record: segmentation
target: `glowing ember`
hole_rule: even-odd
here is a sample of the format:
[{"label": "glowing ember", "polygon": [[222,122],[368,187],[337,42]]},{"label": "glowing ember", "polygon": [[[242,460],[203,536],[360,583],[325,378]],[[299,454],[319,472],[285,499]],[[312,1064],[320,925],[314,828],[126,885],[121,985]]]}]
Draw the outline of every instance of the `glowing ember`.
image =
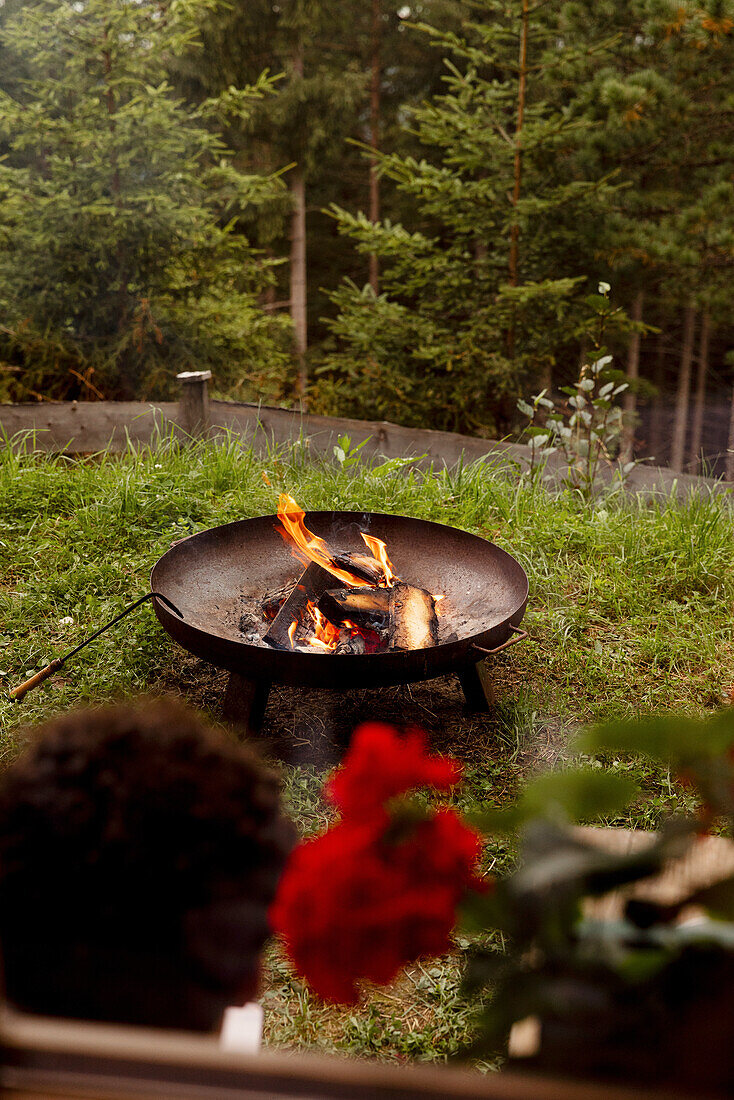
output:
[{"label": "glowing ember", "polygon": [[379,634],[374,630],[367,627],[361,627],[349,620],[345,620],[342,624],[342,627],[348,629],[354,635],[358,635],[364,639],[367,653],[374,653],[380,651],[382,647],[382,642]]},{"label": "glowing ember", "polygon": [[378,561],[384,573],[384,583],[379,587],[392,587],[397,579],[393,571],[391,563],[387,555],[386,544],[382,540],[361,531],[362,538],[375,559]]},{"label": "glowing ember", "polygon": [[336,649],[339,637],[339,629],[328,620],[312,602],[308,601],[306,609],[314,624],[314,637],[306,640],[302,644],[332,652]]}]

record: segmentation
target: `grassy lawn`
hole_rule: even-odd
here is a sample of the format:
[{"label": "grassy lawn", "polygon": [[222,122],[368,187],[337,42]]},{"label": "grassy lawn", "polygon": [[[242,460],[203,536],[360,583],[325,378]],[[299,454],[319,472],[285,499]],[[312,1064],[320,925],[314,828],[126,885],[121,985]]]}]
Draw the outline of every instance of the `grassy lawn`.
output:
[{"label": "grassy lawn", "polygon": [[[454,525],[492,539],[520,560],[530,577],[531,593],[525,623],[533,638],[495,660],[499,706],[492,717],[463,718],[456,685],[354,693],[337,701],[342,727],[370,714],[400,718],[409,703],[438,748],[462,756],[468,774],[459,802],[511,800],[527,773],[563,761],[573,731],[595,719],[673,709],[702,714],[718,706],[734,681],[732,512],[728,497],[701,497],[682,505],[665,499],[653,504],[617,495],[586,505],[573,493],[554,495],[485,464],[428,475],[386,464],[342,466],[311,462],[304,446],[263,458],[233,444],[96,457],[81,461],[0,452],[0,682],[6,690],[75,644],[147,590],[149,568],[175,539],[227,521],[274,512],[278,491],[286,489],[306,508],[361,509],[405,514]],[[417,966],[358,1010],[326,1009],[310,997],[273,947],[267,961],[265,999],[268,1041],[391,1057],[443,1058],[468,1034],[468,1012],[457,998],[458,966],[454,957]],[[24,728],[70,706],[165,690],[186,696],[216,718],[224,676],[178,650],[145,607],[96,642],[19,707],[0,697],[0,765],[11,761],[23,743]],[[328,705],[306,693],[277,692],[271,728],[298,730],[303,752],[281,764],[288,803],[305,832],[319,827],[327,816],[318,789],[334,756],[309,751],[318,737],[308,725],[309,712]],[[603,763],[634,774],[644,795],[619,824],[650,828],[684,796],[661,770],[624,758]],[[513,857],[506,844],[489,841],[485,864],[495,871]]]}]

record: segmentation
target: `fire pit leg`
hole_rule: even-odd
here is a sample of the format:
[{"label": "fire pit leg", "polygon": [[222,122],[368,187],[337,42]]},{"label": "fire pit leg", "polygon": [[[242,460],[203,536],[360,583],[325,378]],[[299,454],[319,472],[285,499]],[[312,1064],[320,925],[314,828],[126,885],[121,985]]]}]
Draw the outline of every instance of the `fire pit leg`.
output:
[{"label": "fire pit leg", "polygon": [[495,694],[493,684],[486,661],[483,660],[475,664],[471,662],[458,671],[459,677],[464,693],[468,710],[472,712],[486,713],[492,711],[495,701]]},{"label": "fire pit leg", "polygon": [[235,672],[230,672],[222,709],[222,716],[226,721],[254,733],[260,732],[271,685],[269,680],[251,680]]}]

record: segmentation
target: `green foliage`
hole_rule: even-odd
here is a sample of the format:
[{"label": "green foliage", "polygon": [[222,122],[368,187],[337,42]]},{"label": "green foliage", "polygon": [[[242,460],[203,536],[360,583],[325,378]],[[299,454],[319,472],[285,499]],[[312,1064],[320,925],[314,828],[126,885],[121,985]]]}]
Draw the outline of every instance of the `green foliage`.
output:
[{"label": "green foliage", "polygon": [[[517,409],[530,421],[525,431],[531,451],[530,476],[535,477],[541,474],[546,460],[559,450],[563,455],[567,471],[565,481],[569,488],[579,491],[586,500],[591,500],[596,487],[596,478],[602,459],[611,467],[622,429],[622,411],[617,399],[629,387],[622,372],[611,367],[612,359],[603,346],[605,323],[615,313],[608,302],[609,284],[599,283],[599,293],[586,297],[586,303],[597,315],[600,326],[595,338],[594,361],[583,365],[578,378],[573,385],[562,387],[560,391],[567,395],[565,402],[553,401],[545,396],[546,391],[531,398],[532,405],[520,398]],[[623,483],[636,463],[629,462],[614,468],[618,481]]]},{"label": "green foliage", "polygon": [[638,790],[634,781],[624,776],[590,768],[580,768],[544,773],[527,784],[518,800],[510,807],[483,808],[472,816],[473,823],[485,833],[514,832],[535,818],[573,822],[617,815],[627,806]]},{"label": "green foliage", "polygon": [[[283,0],[279,4],[253,0],[240,4],[221,3],[213,13],[204,10],[198,20],[202,49],[193,49],[169,64],[174,83],[190,101],[200,102],[234,84],[254,82],[262,68],[281,75],[277,95],[262,98],[253,112],[229,119],[225,134],[242,171],[281,171],[286,186],[304,181],[307,207],[306,279],[311,330],[324,301],[322,285],[335,282],[335,273],[353,262],[319,211],[324,202],[339,196],[351,204],[363,203],[368,170],[346,139],[362,135],[367,88],[369,7],[354,0]],[[270,255],[288,258],[291,246],[289,219],[299,199],[287,193],[281,200],[253,211],[243,224],[244,232]],[[283,311],[291,307],[290,268],[286,262],[274,272],[276,281],[271,297]]]},{"label": "green foliage", "polygon": [[[366,276],[366,262],[355,256],[349,241],[339,237],[322,209],[335,201],[352,211],[366,208],[370,165],[353,142],[370,140],[370,101],[373,52],[372,4],[356,0],[283,0],[275,5],[266,0],[250,0],[246,3],[220,5],[214,13],[204,12],[199,23],[201,47],[170,63],[173,81],[187,98],[197,103],[230,85],[252,82],[263,68],[283,75],[278,95],[261,101],[257,111],[246,119],[230,119],[226,135],[241,168],[279,169],[290,165],[285,181],[291,183],[297,171],[304,176],[307,202],[307,264],[309,344],[324,338],[320,315],[330,308],[325,288],[333,289],[344,275]],[[407,29],[404,4],[397,0],[380,0],[378,24],[380,70],[379,145],[390,150],[412,148],[415,142],[402,125],[405,103],[420,101],[440,86],[441,58]],[[291,242],[279,210],[261,210],[245,224],[251,238],[277,256],[288,257]],[[412,10],[439,26],[457,27],[466,11],[461,0],[421,0]],[[277,271],[278,286],[273,296],[284,310],[289,304],[289,270],[285,264]],[[386,187],[381,188],[381,205],[389,216],[401,209],[401,197]]]},{"label": "green foliage", "polygon": [[643,720],[608,722],[587,731],[578,741],[580,751],[591,753],[632,753],[646,756],[687,769],[725,755],[734,745],[734,708],[720,710],[711,718],[704,721],[679,716],[672,718],[668,715],[650,717]]},{"label": "green foliage", "polygon": [[29,75],[0,93],[0,135],[8,154],[0,168],[0,297],[4,318],[0,346],[6,378],[0,397],[165,395],[175,371],[195,366],[213,368],[218,389],[239,395],[276,397],[283,392],[288,372],[288,325],[281,319],[269,318],[258,309],[257,295],[273,279],[268,265],[234,229],[247,212],[271,200],[283,186],[277,179],[240,173],[211,125],[230,113],[242,117],[273,90],[268,75],[192,110],[175,97],[165,77],[166,61],[194,42],[193,17],[212,7],[210,0],[175,0],[167,6],[139,0],[88,0],[83,4],[38,0],[3,25],[3,45],[26,62]]},{"label": "green foliage", "polygon": [[[476,6],[478,22],[467,25],[464,35],[420,27],[447,54],[444,94],[411,111],[412,125],[423,148],[423,158],[385,154],[379,161],[382,177],[391,179],[414,211],[409,226],[386,220],[375,224],[336,205],[331,208],[340,232],[352,238],[361,254],[376,253],[381,263],[380,295],[348,281],[331,296],[339,314],[329,325],[338,345],[321,369],[316,398],[326,408],[338,407],[357,415],[383,415],[411,425],[427,421],[440,428],[486,433],[508,423],[508,410],[522,380],[545,371],[568,338],[587,273],[571,246],[576,224],[607,207],[615,188],[606,177],[586,178],[574,171],[570,152],[581,143],[585,128],[568,106],[553,100],[552,83],[557,62],[557,13],[547,4],[532,8],[530,69],[517,63],[522,5],[485,0]],[[529,84],[522,126],[518,114],[523,79]]]},{"label": "green foliage", "polygon": [[[307,441],[261,454],[235,440],[182,447],[165,438],[149,450],[82,459],[0,448],[0,764],[13,760],[23,742],[25,727],[69,708],[142,692],[176,692],[218,718],[225,677],[181,653],[146,606],[98,639],[19,706],[8,701],[6,691],[78,643],[146,590],[151,565],[177,539],[217,524],[274,512],[278,491],[287,490],[305,507],[390,512],[448,523],[492,539],[522,562],[532,581],[527,617],[532,639],[496,659],[499,703],[494,718],[473,722],[457,716],[452,741],[446,735],[447,712],[421,710],[421,696],[397,696],[396,708],[432,725],[435,748],[459,754],[467,764],[464,790],[456,797],[460,808],[513,805],[523,779],[555,758],[565,759],[565,742],[583,723],[680,707],[692,721],[708,713],[734,678],[732,631],[731,506],[726,497],[708,496],[682,503],[662,498],[652,503],[618,494],[589,508],[572,492],[549,493],[541,484],[522,483],[513,468],[485,462],[434,470],[379,457],[350,464],[312,458]],[[403,984],[375,997],[382,1019],[372,1020],[368,1007],[343,1014],[314,1004],[273,952],[267,960],[266,1019],[268,1043],[404,1057],[444,1058],[467,1040],[472,1006],[459,993],[460,967],[455,956],[404,976]],[[592,820],[599,809],[610,824],[656,829],[671,809],[690,809],[691,790],[671,781],[668,766],[646,758],[629,759],[621,750],[605,752],[603,767],[593,768],[589,801],[571,813],[570,795],[541,787],[577,782],[571,768],[528,785],[545,806],[560,802],[566,816]],[[283,768],[288,806],[305,833],[324,827],[329,813],[318,797],[324,774],[301,745],[302,761]],[[485,866],[494,875],[516,863],[512,839],[491,836]],[[640,791],[627,809],[615,810],[609,772]],[[390,720],[391,689],[363,699],[364,713]],[[273,705],[267,722],[291,744],[294,732]],[[293,720],[312,703],[311,695],[296,699]],[[353,441],[341,440],[346,459],[355,452]],[[545,814],[558,829],[558,811]],[[499,932],[489,939],[499,949]]]},{"label": "green foliage", "polygon": [[[714,320],[713,357],[722,357],[729,338],[728,287],[732,253],[731,184],[734,159],[730,79],[734,46],[734,8],[729,0],[703,5],[664,0],[599,5],[589,0],[530,6],[525,112],[521,129],[518,50],[522,21],[521,3],[467,3],[462,30],[419,28],[447,59],[443,95],[404,108],[410,151],[380,157],[384,194],[392,181],[398,192],[390,212],[376,226],[343,200],[329,206],[341,234],[353,242],[362,258],[376,252],[381,266],[380,294],[376,296],[355,274],[330,295],[338,316],[327,321],[334,340],[317,374],[314,398],[320,409],[485,434],[512,430],[515,396],[570,383],[579,356],[588,354],[582,298],[599,279],[614,281],[619,300],[665,328],[655,386],[675,385],[674,366],[664,353],[677,343],[683,306],[691,300]],[[632,326],[608,333],[609,350],[620,366]],[[652,377],[647,344],[640,360],[641,376]],[[513,234],[518,247],[516,278],[510,277]],[[412,18],[431,21],[414,8]]]},{"label": "green foliage", "polygon": [[[289,180],[306,178],[309,336],[316,408],[478,433],[514,431],[516,397],[569,385],[589,347],[585,297],[600,279],[609,280],[626,309],[644,292],[643,316],[665,330],[657,367],[643,342],[639,371],[663,392],[673,380],[682,306],[690,300],[711,317],[711,363],[724,361],[728,344],[734,164],[730,79],[734,46],[733,0],[632,0],[531,4],[524,118],[519,127],[520,0],[380,0],[379,15],[381,221],[372,226],[366,217],[371,135],[372,5],[350,0],[252,0],[246,4],[201,0],[90,3],[8,0],[0,9],[0,184],[5,207],[0,222],[0,397],[163,395],[175,369],[210,366],[222,393],[277,402],[292,396],[289,333]],[[120,25],[126,50],[109,52],[116,71],[105,74],[103,31]],[[608,330],[607,349],[621,368],[631,326]],[[380,258],[380,294],[363,287],[369,256]],[[509,272],[513,235],[517,245],[517,274]]]},{"label": "green foliage", "polygon": [[731,256],[732,226],[731,205],[724,196],[730,188],[734,153],[732,139],[730,71],[734,54],[734,7],[730,0],[714,0],[704,4],[675,0],[629,0],[601,6],[588,0],[576,0],[563,6],[563,32],[573,41],[583,40],[601,23],[618,39],[615,49],[605,56],[573,64],[564,75],[578,84],[577,116],[593,122],[586,144],[576,153],[586,172],[604,172],[619,166],[627,186],[620,194],[610,217],[595,226],[596,247],[630,286],[667,297],[678,309],[691,295],[702,305],[712,306],[722,323],[727,324],[724,286]]},{"label": "green foliage", "polygon": [[[568,819],[590,812],[599,796],[598,815],[625,793],[608,786],[593,769],[539,779],[525,791],[518,804],[503,815],[526,824],[521,867],[497,885],[495,892],[470,900],[463,918],[466,930],[474,933],[497,928],[510,937],[510,949],[504,956],[478,945],[470,954],[465,981],[466,992],[475,995],[492,982],[493,1000],[483,1009],[474,1052],[483,1055],[501,1048],[514,1021],[536,1014],[542,1025],[541,1049],[533,1062],[543,1068],[568,1067],[573,1052],[574,1074],[626,1076],[639,1081],[671,1081],[720,1086],[728,1079],[729,1024],[715,1024],[706,1035],[704,1066],[690,1067],[685,1049],[697,1034],[696,1019],[703,1013],[725,1019],[732,1008],[731,978],[734,973],[734,922],[734,900],[734,878],[725,875],[705,889],[690,889],[670,904],[627,898],[621,920],[590,918],[584,909],[589,900],[661,873],[668,860],[687,853],[704,825],[723,818],[730,831],[734,821],[734,710],[729,706],[704,723],[670,715],[651,720],[609,724],[586,733],[578,745],[587,751],[645,753],[674,763],[685,782],[695,784],[702,803],[697,817],[672,818],[650,840],[627,851],[606,850],[589,836],[575,833],[558,823],[559,807]],[[708,917],[693,928],[675,922],[681,911],[692,905],[708,910]],[[491,814],[483,822],[489,830],[497,823]]]},{"label": "green foliage", "polygon": [[688,783],[695,785],[705,800],[705,817],[707,822],[723,815],[734,819],[734,708],[727,708],[705,722],[697,722],[687,718],[653,717],[637,723],[622,722],[610,723],[589,731],[580,746],[591,752],[620,751],[646,755],[674,767],[678,774]]}]

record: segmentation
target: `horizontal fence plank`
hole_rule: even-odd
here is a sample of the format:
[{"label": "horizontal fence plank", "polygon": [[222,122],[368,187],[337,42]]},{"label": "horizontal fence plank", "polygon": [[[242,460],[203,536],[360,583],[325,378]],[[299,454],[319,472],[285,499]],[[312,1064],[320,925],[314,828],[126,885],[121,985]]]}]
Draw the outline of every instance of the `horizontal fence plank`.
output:
[{"label": "horizontal fence plank", "polygon": [[471,461],[492,455],[512,461],[526,462],[530,452],[526,446],[502,441],[495,441],[445,432],[399,426],[386,421],[368,421],[320,416],[287,409],[212,401],[211,406],[212,424],[256,441],[255,433],[261,434],[277,445],[299,439],[308,440],[308,447],[316,453],[331,455],[339,437],[349,435],[353,447],[364,443],[362,454],[390,458],[422,456],[439,464],[451,466],[462,460]]},{"label": "horizontal fence plank", "polygon": [[[210,437],[232,433],[261,451],[302,440],[312,453],[330,457],[340,436],[349,435],[352,447],[364,443],[361,454],[388,458],[415,457],[423,467],[431,463],[447,467],[479,460],[526,469],[530,466],[530,447],[503,440],[491,440],[440,431],[399,426],[386,421],[370,421],[320,416],[282,408],[212,400],[210,404]],[[181,411],[178,403],[100,402],[0,404],[0,429],[9,439],[21,433],[29,433],[24,446],[44,451],[68,453],[118,452],[155,443],[162,436],[170,435],[181,440],[188,438],[181,426]],[[679,497],[701,492],[725,492],[734,488],[732,484],[642,463],[631,470],[626,483],[627,491],[648,496],[673,494]],[[564,475],[564,462],[557,454],[550,457],[546,472],[552,484],[559,485]],[[602,483],[612,484],[615,471],[603,466],[598,477]]]},{"label": "horizontal fence plank", "polygon": [[430,1100],[682,1100],[672,1091],[629,1085],[529,1075],[518,1071],[483,1074],[465,1069],[433,1065],[398,1066],[362,1059],[320,1056],[306,1053],[265,1051],[259,1055],[240,1054],[220,1049],[215,1038],[197,1034],[25,1016],[7,1007],[0,1010],[0,1088],[3,1096],[35,1095],[120,1100],[165,1096],[201,1100]]},{"label": "horizontal fence plank", "polygon": [[32,438],[27,439],[26,446],[43,451],[67,453],[89,453],[107,450],[115,452],[124,451],[130,446],[149,445],[160,433],[172,430],[182,436],[177,426],[178,404],[174,402],[151,404],[135,402],[100,402],[43,403],[10,405],[0,404],[0,429],[9,439],[20,433],[32,433]]},{"label": "horizontal fence plank", "polygon": [[[302,438],[316,454],[331,455],[339,437],[349,435],[352,447],[364,442],[362,454],[390,458],[424,455],[426,461],[450,467],[461,461],[470,462],[485,459],[497,464],[515,464],[529,470],[531,463],[531,450],[529,446],[502,440],[490,440],[442,431],[403,427],[384,421],[366,421],[318,416],[291,410],[214,401],[212,405],[212,423],[241,435],[257,444],[259,432],[276,445]],[[686,474],[678,474],[668,469],[641,463],[631,471],[626,482],[626,490],[646,494],[674,494],[681,497],[703,490],[724,491],[730,487],[718,480]],[[549,458],[545,472],[558,485],[565,471],[563,459],[556,454]],[[605,466],[600,469],[599,481],[611,485],[615,475],[613,470]]]}]

